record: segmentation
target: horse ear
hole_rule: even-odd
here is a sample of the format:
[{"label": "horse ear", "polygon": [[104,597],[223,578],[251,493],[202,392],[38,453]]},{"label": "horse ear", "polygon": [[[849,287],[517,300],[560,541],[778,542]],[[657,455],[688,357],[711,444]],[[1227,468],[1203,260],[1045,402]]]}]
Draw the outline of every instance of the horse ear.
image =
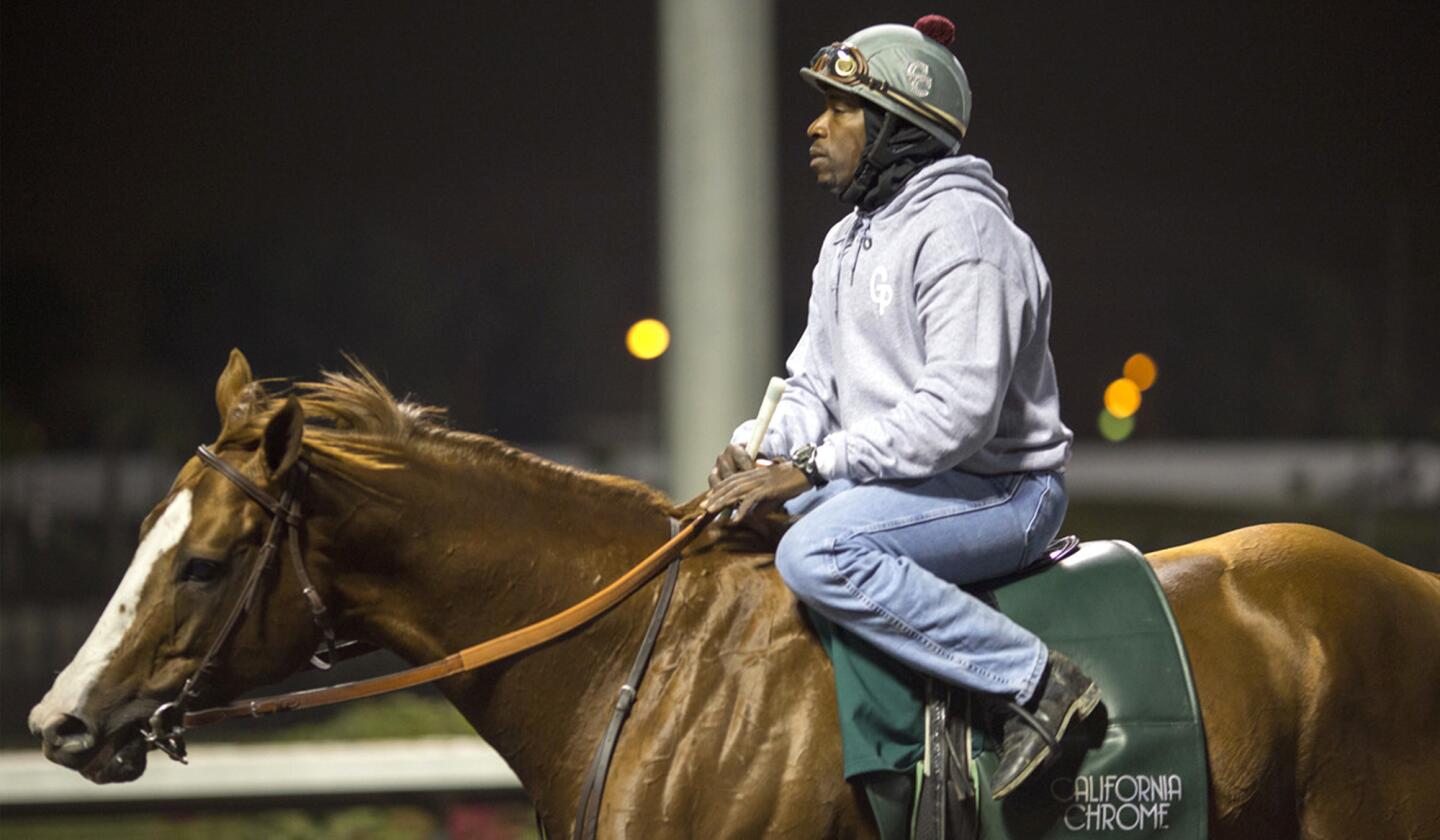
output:
[{"label": "horse ear", "polygon": [[300,455],[304,425],[304,414],[299,401],[292,395],[269,420],[262,436],[262,449],[268,474],[271,480],[278,480],[292,467]]},{"label": "horse ear", "polygon": [[217,380],[215,394],[222,430],[230,420],[243,395],[253,379],[250,367],[246,358],[239,349],[231,349],[227,365]]}]

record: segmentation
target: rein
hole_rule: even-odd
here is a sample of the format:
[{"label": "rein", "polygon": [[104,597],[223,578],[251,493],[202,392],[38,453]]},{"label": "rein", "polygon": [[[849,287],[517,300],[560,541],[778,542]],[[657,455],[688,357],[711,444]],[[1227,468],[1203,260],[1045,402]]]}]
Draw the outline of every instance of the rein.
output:
[{"label": "rein", "polygon": [[[296,498],[309,472],[308,464],[300,460],[281,499],[277,500],[202,444],[197,451],[203,463],[224,475],[273,516],[266,540],[233,609],[193,675],[187,679],[176,699],[157,708],[142,734],[148,744],[185,764],[185,729],[241,717],[254,717],[333,704],[384,694],[424,684],[479,668],[538,646],[578,628],[608,611],[635,591],[668,564],[672,569],[635,666],[617,701],[616,718],[622,721],[634,699],[635,689],[659,629],[679,565],[673,565],[682,550],[712,521],[714,514],[701,514],[684,525],[665,543],[611,584],[562,612],[490,640],[468,647],[434,662],[383,676],[326,687],[239,701],[219,707],[190,712],[189,705],[199,694],[198,683],[253,603],[263,571],[271,565],[287,530],[287,543],[302,591],[322,632],[330,660],[312,659],[315,667],[328,668],[335,658],[335,638],[325,607],[304,568],[299,536],[304,523]],[[613,720],[601,747],[618,735],[619,724]],[[598,788],[603,786],[603,765],[609,761],[597,754],[595,763],[602,773]],[[597,812],[600,790],[592,791]]]}]

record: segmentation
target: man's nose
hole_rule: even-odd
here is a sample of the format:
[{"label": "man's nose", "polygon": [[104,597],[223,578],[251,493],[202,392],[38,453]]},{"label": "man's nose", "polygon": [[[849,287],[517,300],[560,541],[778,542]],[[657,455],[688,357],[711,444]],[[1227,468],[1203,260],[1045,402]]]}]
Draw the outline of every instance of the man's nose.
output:
[{"label": "man's nose", "polygon": [[807,136],[817,139],[825,135],[824,122],[824,117],[823,115],[814,119],[807,129]]}]

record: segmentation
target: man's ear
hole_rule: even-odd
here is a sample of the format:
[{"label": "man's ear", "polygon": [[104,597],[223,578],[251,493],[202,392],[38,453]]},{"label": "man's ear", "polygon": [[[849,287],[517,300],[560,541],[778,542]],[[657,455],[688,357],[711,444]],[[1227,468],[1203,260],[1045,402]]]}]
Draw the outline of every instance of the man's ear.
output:
[{"label": "man's ear", "polygon": [[304,419],[303,409],[296,397],[290,396],[268,421],[262,436],[262,451],[268,476],[273,481],[281,479],[294,464],[301,454]]},{"label": "man's ear", "polygon": [[238,407],[247,388],[252,381],[251,369],[246,358],[237,347],[231,350],[227,365],[217,380],[215,392],[216,403],[222,430],[230,422]]}]

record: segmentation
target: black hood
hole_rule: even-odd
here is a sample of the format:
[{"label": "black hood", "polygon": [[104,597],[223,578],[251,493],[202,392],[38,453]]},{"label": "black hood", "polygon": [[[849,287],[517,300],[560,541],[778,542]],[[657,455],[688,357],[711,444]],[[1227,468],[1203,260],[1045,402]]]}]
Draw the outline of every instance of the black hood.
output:
[{"label": "black hood", "polygon": [[852,182],[838,197],[864,212],[872,212],[888,202],[914,173],[927,164],[948,155],[948,144],[915,125],[892,114],[872,107],[867,103],[864,107],[866,145]]}]

